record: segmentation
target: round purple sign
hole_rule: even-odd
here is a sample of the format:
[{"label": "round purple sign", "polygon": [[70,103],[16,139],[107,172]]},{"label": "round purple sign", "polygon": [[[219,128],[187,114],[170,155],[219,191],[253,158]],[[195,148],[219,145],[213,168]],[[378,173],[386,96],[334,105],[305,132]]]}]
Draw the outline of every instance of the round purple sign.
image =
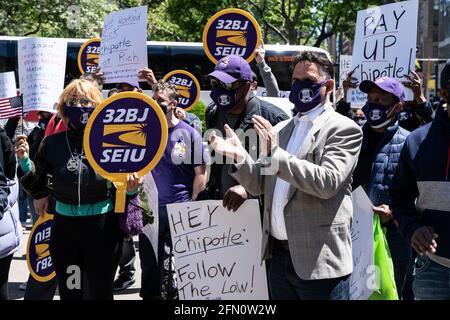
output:
[{"label": "round purple sign", "polygon": [[50,244],[51,231],[53,223],[53,215],[46,213],[39,218],[33,227],[30,233],[27,248],[27,262],[30,273],[34,279],[40,282],[45,282],[50,280],[56,276],[55,271],[50,253]]},{"label": "round purple sign", "polygon": [[198,101],[200,96],[200,86],[197,80],[194,75],[186,71],[182,70],[176,70],[167,74],[163,79],[164,80],[173,84],[174,84],[179,92],[180,96],[178,100],[178,106],[182,108],[187,111],[191,110],[195,105]]},{"label": "round purple sign", "polygon": [[95,109],[87,124],[84,139],[84,145],[88,161],[103,177],[113,180],[123,180],[124,175],[135,172],[142,176],[147,173],[155,166],[162,156],[167,142],[167,122],[161,109],[154,100],[141,93],[129,92],[123,92],[115,95],[107,99]]},{"label": "round purple sign", "polygon": [[100,38],[93,38],[84,43],[80,48],[77,60],[79,69],[82,75],[87,72],[95,73],[97,70],[99,59],[99,50],[101,42]]},{"label": "round purple sign", "polygon": [[252,15],[243,10],[237,9],[226,9],[217,13],[209,20],[204,29],[203,34],[203,45],[205,52],[210,60],[215,63],[223,57],[233,54],[238,55],[242,57],[250,63],[254,57],[253,52],[258,48],[261,42],[261,33],[259,25]]}]

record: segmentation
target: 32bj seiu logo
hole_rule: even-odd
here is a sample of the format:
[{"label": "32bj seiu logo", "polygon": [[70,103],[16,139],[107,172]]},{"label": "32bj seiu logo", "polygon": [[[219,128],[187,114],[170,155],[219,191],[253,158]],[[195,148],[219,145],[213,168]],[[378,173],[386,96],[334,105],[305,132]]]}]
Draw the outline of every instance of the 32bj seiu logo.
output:
[{"label": "32bj seiu logo", "polygon": [[200,96],[200,86],[196,77],[192,74],[184,70],[176,70],[167,74],[163,79],[175,85],[175,86],[178,91],[180,96],[178,100],[178,106],[188,111],[196,104]]},{"label": "32bj seiu logo", "polygon": [[217,30],[217,36],[216,45],[219,46],[238,46],[245,47],[247,43],[246,32],[244,31],[237,31],[221,30]]},{"label": "32bj seiu logo", "polygon": [[96,73],[99,61],[99,52],[101,41],[99,38],[93,38],[84,43],[80,48],[77,60],[79,69],[82,74],[86,72]]},{"label": "32bj seiu logo", "polygon": [[205,27],[203,35],[203,46],[209,59],[215,63],[223,57],[232,54],[241,56],[249,62],[253,59],[253,52],[259,45],[261,41],[261,32],[258,24],[251,14],[245,11],[238,9],[226,9],[217,13],[210,19]]},{"label": "32bj seiu logo", "polygon": [[104,128],[102,145],[105,149],[103,152],[103,158],[99,161],[104,162],[125,162],[129,161],[134,162],[138,162],[142,161],[145,155],[145,149],[147,136],[146,135],[146,124],[135,125],[124,124],[120,125],[106,125]]},{"label": "32bj seiu logo", "polygon": [[33,278],[39,281],[47,281],[54,277],[54,270],[52,258],[50,254],[50,245],[49,245],[53,220],[52,221],[53,216],[45,213],[45,215],[39,218],[32,230],[29,237],[27,252],[27,261],[30,272],[32,274]]},{"label": "32bj seiu logo", "polygon": [[234,20],[226,19],[228,20],[218,19],[216,27],[216,55],[225,55],[234,54],[244,56],[246,52],[247,48],[247,30],[249,21]]},{"label": "32bj seiu logo", "polygon": [[135,108],[128,108],[124,109],[111,109],[107,110],[103,119],[103,133],[102,146],[104,149],[102,153],[101,163],[112,162],[139,162],[143,160],[146,152],[147,138],[147,124],[143,122],[147,119],[149,108],[141,110]]},{"label": "32bj seiu logo", "polygon": [[87,54],[86,57],[86,65],[89,66],[94,66],[96,67],[98,65],[99,55],[97,54]]}]

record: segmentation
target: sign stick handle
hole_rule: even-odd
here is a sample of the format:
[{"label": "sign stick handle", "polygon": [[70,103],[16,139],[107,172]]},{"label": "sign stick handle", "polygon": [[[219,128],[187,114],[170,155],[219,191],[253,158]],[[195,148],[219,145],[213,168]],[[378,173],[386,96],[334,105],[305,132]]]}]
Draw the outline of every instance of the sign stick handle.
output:
[{"label": "sign stick handle", "polygon": [[116,188],[115,207],[115,212],[120,213],[124,213],[125,209],[126,195],[126,184],[123,182],[117,182],[119,183],[115,183]]},{"label": "sign stick handle", "polygon": [[22,120],[21,118],[22,124],[22,135],[24,135],[24,109],[23,102],[22,100],[21,107],[21,116]]}]

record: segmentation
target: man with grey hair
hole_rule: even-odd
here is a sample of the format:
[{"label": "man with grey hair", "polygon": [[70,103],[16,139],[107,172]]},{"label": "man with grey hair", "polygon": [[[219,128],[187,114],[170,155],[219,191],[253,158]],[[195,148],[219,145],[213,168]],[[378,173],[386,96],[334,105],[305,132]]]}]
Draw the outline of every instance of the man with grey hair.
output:
[{"label": "man with grey hair", "polygon": [[247,153],[230,127],[225,126],[228,138],[224,140],[212,133],[211,142],[216,152],[234,158],[236,163],[229,172],[252,195],[264,195],[262,254],[264,259],[272,258],[269,271],[269,282],[272,298],[278,300],[306,300],[349,299],[349,276],[352,271],[351,225],[353,212],[351,191],[352,173],[356,165],[362,140],[362,132],[356,123],[334,111],[329,98],[334,86],[332,61],[322,53],[302,50],[293,60],[292,90],[289,99],[294,104],[297,114],[293,119],[285,121],[274,127],[265,119],[255,115],[252,121],[262,144],[262,152],[256,163]]},{"label": "man with grey hair", "polygon": [[153,87],[153,98],[158,104],[164,113],[168,124],[168,140],[163,156],[151,173],[156,184],[158,192],[158,218],[159,222],[158,245],[158,257],[154,255],[150,240],[143,234],[139,234],[139,243],[142,273],[141,297],[145,300],[163,298],[169,299],[175,296],[168,297],[161,291],[161,277],[165,254],[165,246],[172,247],[166,204],[195,201],[202,190],[206,187],[206,168],[207,154],[202,142],[202,136],[192,127],[176,117],[175,113],[178,103],[179,93],[175,85],[160,79]]}]

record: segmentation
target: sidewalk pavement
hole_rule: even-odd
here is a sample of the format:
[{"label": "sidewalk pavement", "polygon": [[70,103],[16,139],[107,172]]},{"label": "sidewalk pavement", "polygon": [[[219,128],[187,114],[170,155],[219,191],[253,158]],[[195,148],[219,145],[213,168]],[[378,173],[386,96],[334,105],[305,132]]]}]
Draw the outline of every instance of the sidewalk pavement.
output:
[{"label": "sidewalk pavement", "polygon": [[[19,287],[23,282],[27,281],[29,274],[26,259],[26,252],[28,237],[30,233],[30,230],[25,230],[23,236],[20,248],[14,255],[11,265],[9,276],[9,295],[11,300],[23,300],[25,291],[21,291]],[[141,282],[141,276],[140,261],[137,246],[137,237],[135,238],[136,256],[135,264],[136,272],[135,276],[136,280],[136,283],[128,289],[114,293],[114,300],[141,300],[139,293]],[[59,300],[60,298],[57,291],[54,300]]]}]

